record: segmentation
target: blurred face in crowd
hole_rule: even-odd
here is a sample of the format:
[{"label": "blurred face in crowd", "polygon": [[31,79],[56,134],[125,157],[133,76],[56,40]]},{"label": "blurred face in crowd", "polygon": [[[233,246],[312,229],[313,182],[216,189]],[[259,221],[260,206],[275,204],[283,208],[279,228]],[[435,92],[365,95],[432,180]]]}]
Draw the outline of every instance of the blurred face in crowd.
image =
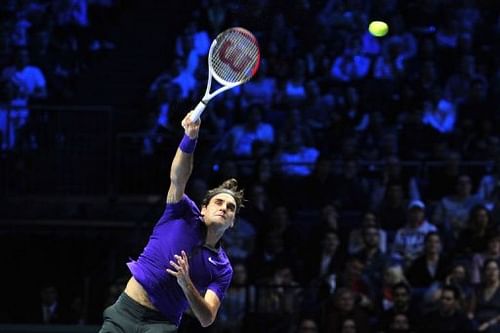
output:
[{"label": "blurred face in crowd", "polygon": [[346,319],[342,324],[342,328],[341,333],[356,333],[356,325],[354,320],[350,319]]},{"label": "blurred face in crowd", "polygon": [[330,254],[334,254],[336,251],[339,245],[339,239],[337,234],[333,232],[329,232],[324,236],[323,243],[323,252]]},{"label": "blurred face in crowd", "polygon": [[247,280],[247,274],[245,266],[242,264],[237,264],[233,266],[233,284],[236,285],[240,285],[240,286],[245,284]]},{"label": "blurred face in crowd", "polygon": [[409,330],[410,327],[408,318],[406,315],[402,314],[396,314],[393,319],[392,324],[391,322],[390,328],[393,330],[399,330],[403,331],[405,330]]},{"label": "blurred face in crowd", "polygon": [[451,290],[447,290],[445,289],[442,293],[441,297],[440,298],[440,309],[443,314],[447,315],[451,315],[456,311],[457,307],[457,300],[456,300],[454,292]]},{"label": "blurred face in crowd", "polygon": [[298,333],[316,333],[318,332],[318,328],[316,322],[310,319],[305,319],[303,320],[302,320],[299,326]]},{"label": "blurred face in crowd", "polygon": [[294,281],[293,274],[290,268],[288,267],[284,267],[277,270],[274,277],[274,282],[278,285],[291,285]]},{"label": "blurred face in crowd", "polygon": [[433,235],[428,236],[426,241],[425,246],[426,253],[431,254],[437,254],[441,252],[441,241],[439,235],[435,234],[431,234]]},{"label": "blurred face in crowd", "polygon": [[408,210],[408,223],[412,226],[417,226],[421,224],[424,221],[425,217],[425,213],[423,209],[419,207],[413,207]]},{"label": "blurred face in crowd", "polygon": [[389,203],[398,203],[402,201],[403,197],[403,190],[401,186],[399,185],[394,184],[394,185],[389,186],[387,195]]},{"label": "blurred face in crowd", "polygon": [[488,213],[486,209],[482,208],[480,208],[475,211],[473,217],[472,215],[474,226],[477,229],[483,229],[488,226],[489,218]]},{"label": "blurred face in crowd", "polygon": [[379,245],[379,239],[380,237],[378,228],[374,227],[365,227],[363,231],[363,237],[365,244],[366,248],[377,248]]},{"label": "blurred face in crowd", "polygon": [[357,258],[353,258],[346,263],[346,268],[345,268],[347,276],[354,280],[359,278],[363,275],[362,274],[364,268],[364,264]]},{"label": "blurred face in crowd", "polygon": [[390,286],[402,281],[403,276],[404,276],[402,267],[398,265],[394,266],[391,266],[386,268],[384,272],[384,282],[385,284]]},{"label": "blurred face in crowd", "polygon": [[332,205],[325,205],[322,209],[321,213],[322,215],[322,220],[326,223],[326,227],[333,229],[337,229],[338,227],[338,216],[337,209]]},{"label": "blurred face in crowd", "polygon": [[465,281],[466,279],[466,268],[462,265],[457,265],[452,269],[451,274],[451,281],[454,283],[460,283]]},{"label": "blurred face in crowd", "polygon": [[376,215],[372,212],[366,212],[363,216],[363,218],[361,224],[364,226],[375,226],[376,224]]},{"label": "blurred face in crowd", "polygon": [[460,196],[469,196],[471,192],[472,188],[472,184],[471,179],[469,176],[463,175],[458,178],[457,185],[456,184],[457,194]]},{"label": "blurred face in crowd", "polygon": [[499,267],[497,262],[493,260],[492,261],[488,261],[485,265],[483,270],[484,274],[484,278],[485,282],[490,283],[498,282],[499,280]]},{"label": "blurred face in crowd", "polygon": [[410,301],[410,296],[408,290],[402,287],[397,287],[393,292],[394,306],[399,309],[407,307]]},{"label": "blurred face in crowd", "polygon": [[336,305],[337,309],[344,313],[352,311],[354,308],[355,303],[354,300],[354,296],[353,292],[347,289],[340,289],[337,291],[336,300]]},{"label": "blurred face in crowd", "polygon": [[489,255],[497,256],[500,255],[500,237],[492,237],[488,242],[488,246],[487,251]]}]

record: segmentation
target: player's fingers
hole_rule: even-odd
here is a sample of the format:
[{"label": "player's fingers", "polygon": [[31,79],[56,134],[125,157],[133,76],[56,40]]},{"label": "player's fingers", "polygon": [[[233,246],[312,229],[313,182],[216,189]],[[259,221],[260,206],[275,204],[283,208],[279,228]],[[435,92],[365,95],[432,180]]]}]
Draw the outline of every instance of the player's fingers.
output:
[{"label": "player's fingers", "polygon": [[176,277],[177,277],[178,273],[172,270],[167,268],[166,271],[170,274]]},{"label": "player's fingers", "polygon": [[176,263],[174,261],[170,260],[170,265],[176,269],[176,270],[180,270],[180,266]]}]

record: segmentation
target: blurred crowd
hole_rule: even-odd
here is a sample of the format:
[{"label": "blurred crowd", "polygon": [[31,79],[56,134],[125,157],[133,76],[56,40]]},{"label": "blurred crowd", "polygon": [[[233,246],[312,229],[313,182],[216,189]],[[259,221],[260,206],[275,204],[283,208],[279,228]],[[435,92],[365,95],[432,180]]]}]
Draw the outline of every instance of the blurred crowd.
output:
[{"label": "blurred crowd", "polygon": [[[234,278],[212,331],[219,332],[402,332],[500,332],[500,67],[498,41],[500,34],[500,3],[492,0],[323,0],[226,2],[221,0],[203,0],[175,41],[174,59],[151,84],[145,100],[149,111],[141,150],[144,156],[158,156],[166,142],[178,141],[180,119],[199,101],[207,81],[206,57],[212,39],[226,27],[243,26],[256,34],[263,56],[257,76],[241,87],[226,92],[210,102],[202,118],[203,125],[196,157],[206,168],[197,168],[186,192],[199,202],[207,189],[232,176],[244,185],[248,202],[233,230],[227,233],[224,245],[234,265]],[[366,30],[371,20],[383,20],[389,24],[389,35],[377,39]],[[81,44],[79,24],[72,23],[73,29],[64,29],[67,49]],[[121,289],[115,284],[111,285],[106,305],[113,301]],[[7,20],[13,28],[31,16],[27,15]],[[412,166],[436,163],[424,173]],[[69,23],[48,20],[57,26]],[[49,28],[41,25],[41,35]],[[40,7],[36,13],[47,13]]]},{"label": "blurred crowd", "polygon": [[[234,230],[228,233],[225,245],[235,265],[235,277],[219,316],[218,330],[237,333],[250,324],[254,331],[299,332],[500,332],[500,271],[500,149],[498,97],[500,78],[497,38],[500,32],[500,5],[493,1],[362,1],[259,1],[234,4],[215,0],[206,0],[199,11],[195,11],[183,34],[176,38],[175,61],[150,85],[149,96],[151,113],[149,131],[144,142],[144,153],[154,155],[165,139],[175,139],[180,118],[201,98],[207,79],[206,56],[212,39],[224,28],[241,25],[256,34],[263,54],[257,77],[211,102],[202,119],[206,146],[202,156],[210,167],[198,172],[190,187],[194,196],[227,177],[236,177],[245,183],[248,202]],[[377,39],[366,30],[371,20],[383,20],[389,24],[389,35]],[[408,160],[417,163],[436,161],[438,166],[423,174],[409,167]],[[480,160],[479,168],[464,168],[464,164]]]},{"label": "blurred crowd", "polygon": [[37,149],[37,143],[34,134],[36,130],[30,127],[30,106],[43,103],[54,104],[68,103],[75,96],[76,81],[89,67],[96,58],[116,47],[110,32],[110,27],[116,24],[118,18],[119,2],[115,0],[5,0],[0,3],[0,150],[9,151],[22,148]]}]

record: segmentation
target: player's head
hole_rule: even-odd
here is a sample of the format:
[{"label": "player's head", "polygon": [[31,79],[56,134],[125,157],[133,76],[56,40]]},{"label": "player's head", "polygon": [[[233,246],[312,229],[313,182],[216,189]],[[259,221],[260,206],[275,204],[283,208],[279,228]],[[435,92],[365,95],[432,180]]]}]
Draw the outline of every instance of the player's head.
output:
[{"label": "player's head", "polygon": [[227,180],[219,186],[208,191],[201,204],[201,214],[206,226],[222,232],[234,226],[234,221],[237,213],[243,203],[243,191],[238,189],[238,184],[236,179],[232,178]]},{"label": "player's head", "polygon": [[230,179],[225,181],[219,186],[213,189],[209,190],[202,201],[202,207],[201,211],[204,221],[207,226],[211,226],[224,231],[228,228],[233,226],[236,214],[243,203],[243,191],[238,189],[236,179]]},{"label": "player's head", "polygon": [[238,188],[238,184],[236,179],[232,178],[225,181],[219,186],[208,191],[202,201],[202,206],[207,206],[210,202],[212,198],[218,194],[223,193],[229,194],[234,198],[236,206],[236,211],[239,211],[240,207],[244,207],[243,203],[244,199],[244,191]]}]

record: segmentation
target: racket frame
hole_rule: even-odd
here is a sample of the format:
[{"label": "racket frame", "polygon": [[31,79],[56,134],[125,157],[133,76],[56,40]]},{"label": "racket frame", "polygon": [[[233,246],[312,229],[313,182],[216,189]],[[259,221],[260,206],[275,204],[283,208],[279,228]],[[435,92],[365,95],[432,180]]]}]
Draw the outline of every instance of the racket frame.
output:
[{"label": "racket frame", "polygon": [[[230,82],[223,79],[217,74],[213,68],[212,63],[212,58],[213,50],[217,44],[219,38],[215,38],[210,47],[208,55],[208,80],[206,88],[204,95],[202,99],[196,106],[193,111],[191,115],[191,121],[195,122],[199,119],[202,113],[205,109],[209,101],[216,96],[225,91],[240,85],[246,82],[251,79],[257,70],[260,62],[260,51],[257,62],[257,66],[250,77],[249,75],[248,79],[235,82]],[[210,94],[210,90],[212,85],[212,79],[215,79],[222,87],[219,88],[211,93]],[[238,28],[230,28],[233,29],[242,29],[246,31],[245,29],[237,27]],[[254,36],[249,32],[245,32],[252,36]]]}]

